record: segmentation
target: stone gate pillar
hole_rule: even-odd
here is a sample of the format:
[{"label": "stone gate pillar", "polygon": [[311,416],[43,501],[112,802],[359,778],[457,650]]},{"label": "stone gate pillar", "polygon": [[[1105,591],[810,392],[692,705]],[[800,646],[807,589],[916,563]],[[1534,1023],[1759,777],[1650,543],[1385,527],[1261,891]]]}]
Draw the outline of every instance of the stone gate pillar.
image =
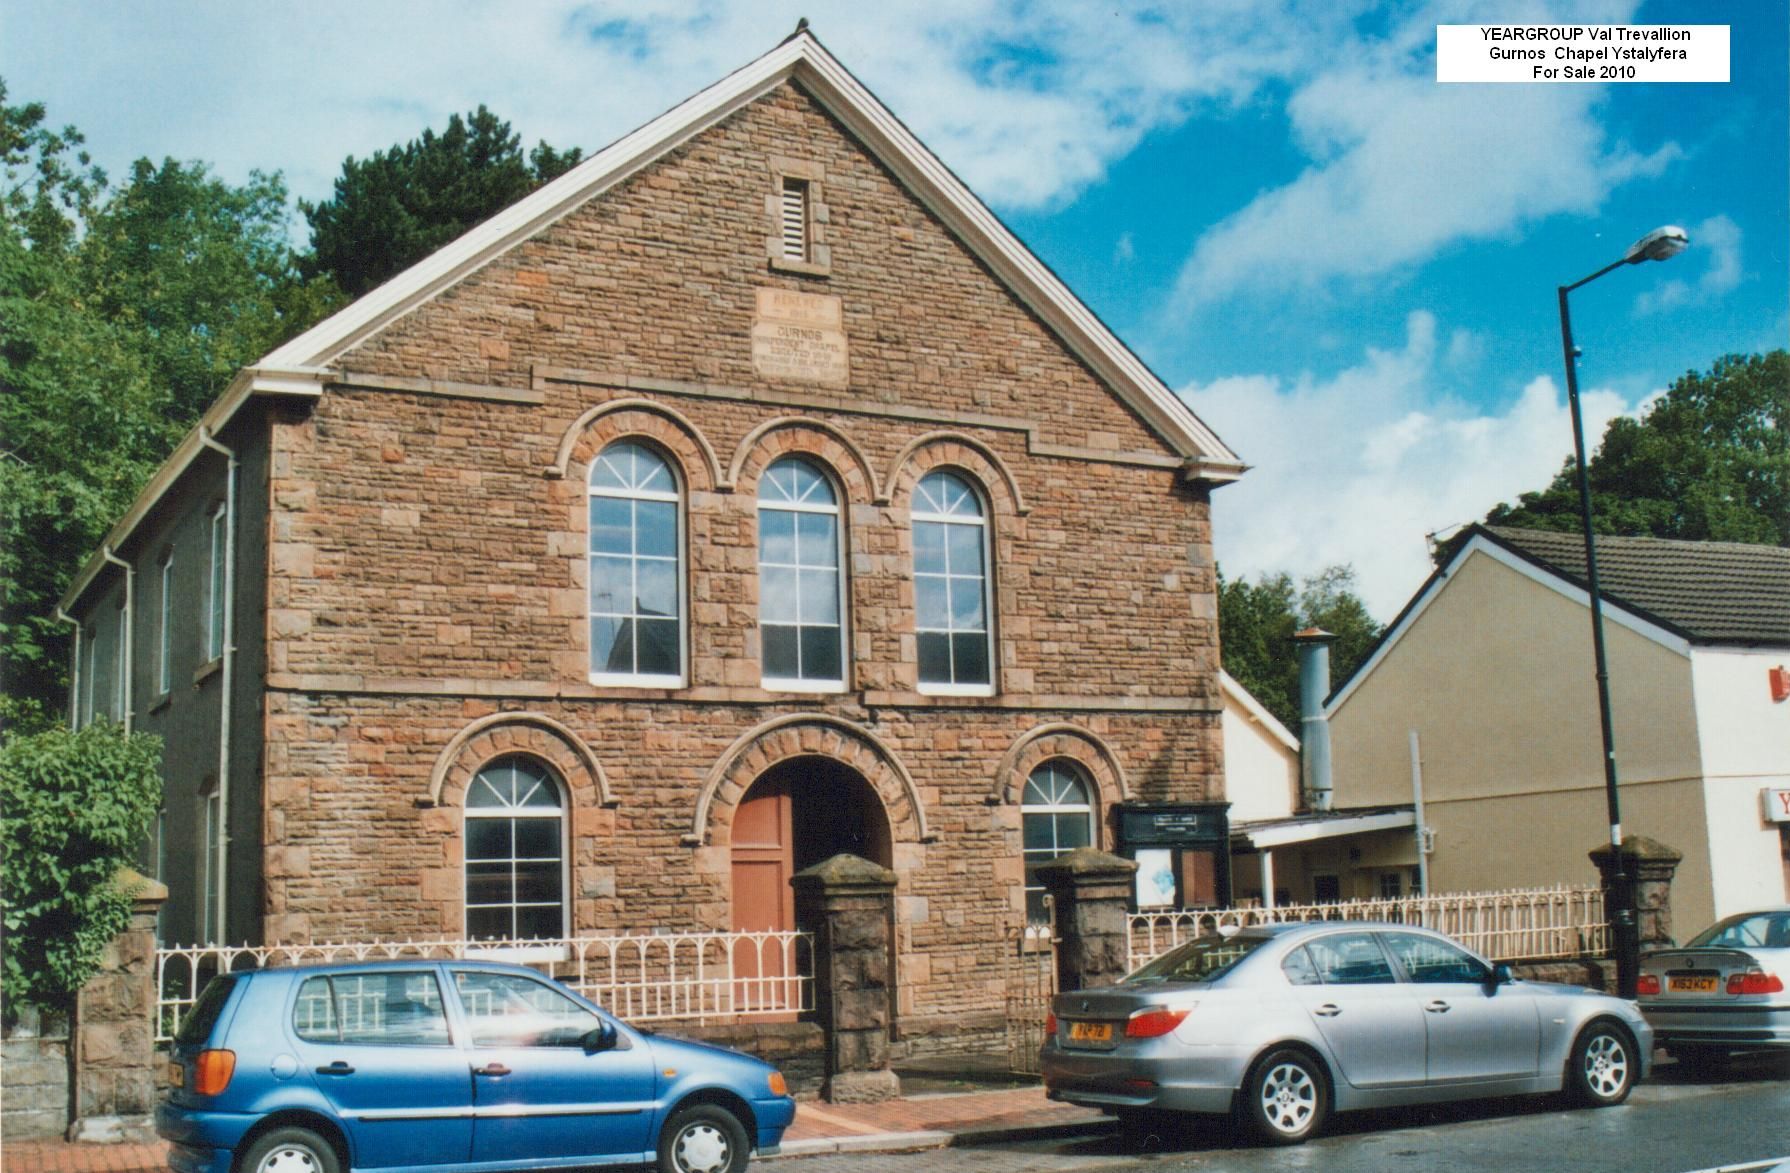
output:
[{"label": "stone gate pillar", "polygon": [[829,1102],[875,1102],[899,1096],[899,1079],[889,1067],[893,996],[892,927],[896,874],[854,855],[840,854],[792,876],[797,922],[814,932],[815,1002],[818,1019],[826,1036],[826,1071],[821,1094]]},{"label": "stone gate pillar", "polygon": [[156,917],[169,892],[164,885],[124,868],[114,882],[134,896],[129,926],[106,947],[99,970],[79,994],[78,1028],[69,1041],[75,1053],[74,1119],[70,1122],[69,1139],[93,1141],[154,1140],[152,1115],[158,1094],[160,1068],[157,1062],[152,1018],[156,1001],[155,948]]},{"label": "stone gate pillar", "polygon": [[1115,982],[1129,970],[1129,905],[1137,866],[1134,862],[1084,846],[1039,866],[1034,874],[1054,899],[1058,990],[1066,992]]},{"label": "stone gate pillar", "polygon": [[[1638,938],[1641,951],[1675,945],[1671,908],[1670,887],[1683,853],[1653,839],[1637,835],[1625,835],[1622,840],[1622,869],[1633,889]],[[1616,851],[1606,842],[1590,853],[1591,861],[1598,867],[1606,894],[1606,911],[1613,897],[1612,884],[1616,869]]]}]

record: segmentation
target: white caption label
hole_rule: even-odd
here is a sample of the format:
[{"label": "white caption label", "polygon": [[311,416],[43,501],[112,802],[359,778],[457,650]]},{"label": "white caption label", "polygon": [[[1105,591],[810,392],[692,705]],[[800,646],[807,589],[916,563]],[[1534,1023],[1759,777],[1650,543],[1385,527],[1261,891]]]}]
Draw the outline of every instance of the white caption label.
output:
[{"label": "white caption label", "polygon": [[1729,25],[1498,25],[1437,25],[1437,82],[1445,83],[1729,82]]}]

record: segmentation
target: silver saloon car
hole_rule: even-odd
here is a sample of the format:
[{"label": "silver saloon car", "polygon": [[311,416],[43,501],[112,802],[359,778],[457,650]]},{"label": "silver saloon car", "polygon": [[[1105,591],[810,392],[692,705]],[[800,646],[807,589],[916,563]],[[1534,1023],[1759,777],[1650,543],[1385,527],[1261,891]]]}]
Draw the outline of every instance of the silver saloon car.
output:
[{"label": "silver saloon car", "polygon": [[1049,1097],[1108,1111],[1128,1127],[1144,1125],[1158,1111],[1231,1115],[1269,1144],[1293,1144],[1316,1134],[1332,1111],[1564,1090],[1578,1103],[1595,1107],[1620,1104],[1649,1069],[1653,1032],[1632,1003],[1585,988],[1517,980],[1439,933],[1395,924],[1323,922],[1250,927],[1231,933],[1200,936],[1151,961],[1115,985],[1057,995],[1042,1052],[1042,1073]]},{"label": "silver saloon car", "polygon": [[1790,1048],[1790,906],[1729,916],[1695,936],[1683,947],[1650,953],[1643,957],[1638,986],[1639,1008],[1654,1028],[1658,1042],[1680,1060],[1719,1059],[1734,1051]]}]

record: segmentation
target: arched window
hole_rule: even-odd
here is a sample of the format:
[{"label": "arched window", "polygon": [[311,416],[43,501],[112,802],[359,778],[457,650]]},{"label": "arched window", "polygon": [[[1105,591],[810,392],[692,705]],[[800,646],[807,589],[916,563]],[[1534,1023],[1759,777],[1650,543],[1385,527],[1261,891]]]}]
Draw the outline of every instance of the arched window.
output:
[{"label": "arched window", "polygon": [[923,691],[986,694],[992,690],[988,525],[982,499],[966,479],[951,472],[935,471],[922,478],[916,487],[912,513],[918,666],[918,680]]},{"label": "arched window", "polygon": [[683,683],[683,575],[679,484],[668,462],[642,444],[624,441],[607,446],[592,465],[589,487],[589,583],[591,674],[592,682],[677,687]]},{"label": "arched window", "polygon": [[467,938],[475,940],[528,940],[561,938],[567,934],[563,804],[560,789],[547,768],[530,758],[515,756],[496,759],[479,772],[468,789],[465,805],[465,910]]},{"label": "arched window", "polygon": [[758,498],[760,619],[763,679],[767,688],[844,689],[844,654],[842,544],[838,497],[830,480],[809,462],[788,457],[771,465],[760,480]]},{"label": "arched window", "polygon": [[1045,762],[1033,770],[1024,787],[1021,806],[1023,835],[1024,868],[1028,920],[1035,923],[1044,921],[1044,888],[1034,880],[1037,866],[1078,847],[1092,844],[1093,816],[1089,785],[1068,761]]}]

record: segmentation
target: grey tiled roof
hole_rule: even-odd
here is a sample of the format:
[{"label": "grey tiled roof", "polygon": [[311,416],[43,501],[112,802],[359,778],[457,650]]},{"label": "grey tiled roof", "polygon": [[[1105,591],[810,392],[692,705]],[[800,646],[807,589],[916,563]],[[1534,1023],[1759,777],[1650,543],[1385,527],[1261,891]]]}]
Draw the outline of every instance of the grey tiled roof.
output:
[{"label": "grey tiled roof", "polygon": [[[1600,584],[1604,597],[1675,629],[1693,642],[1790,646],[1790,548],[1723,542],[1698,542],[1598,535],[1596,539]],[[1496,541],[1584,587],[1585,563],[1582,537],[1576,533],[1479,526]]]}]

